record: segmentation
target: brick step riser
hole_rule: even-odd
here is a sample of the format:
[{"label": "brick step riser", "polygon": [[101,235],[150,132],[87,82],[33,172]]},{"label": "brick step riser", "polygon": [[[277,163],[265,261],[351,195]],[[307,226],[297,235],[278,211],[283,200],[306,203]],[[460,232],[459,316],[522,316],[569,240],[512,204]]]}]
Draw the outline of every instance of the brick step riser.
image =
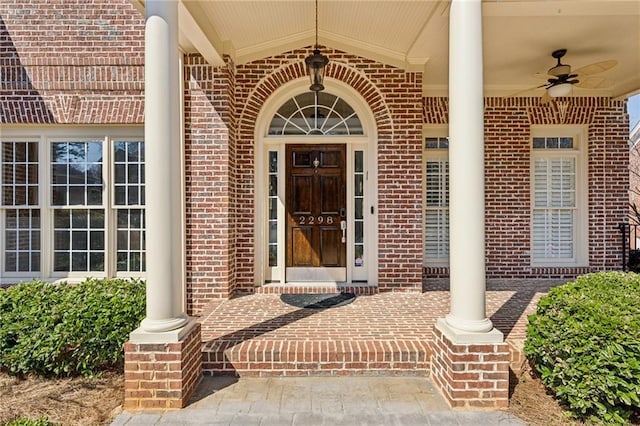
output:
[{"label": "brick step riser", "polygon": [[284,353],[272,352],[262,353],[254,351],[232,350],[219,352],[203,351],[203,370],[205,374],[214,375],[237,375],[242,377],[269,376],[344,376],[355,375],[392,376],[429,376],[431,352],[424,350],[377,352],[306,352],[292,352]]},{"label": "brick step riser", "polygon": [[210,369],[204,368],[203,374],[211,376],[220,376],[257,377],[329,377],[352,376],[389,377],[430,377],[429,365],[425,367],[417,369],[375,369],[371,368],[361,369],[346,369],[342,368],[338,369],[293,369],[261,370],[255,369],[243,370],[229,369],[225,370],[216,368]]}]

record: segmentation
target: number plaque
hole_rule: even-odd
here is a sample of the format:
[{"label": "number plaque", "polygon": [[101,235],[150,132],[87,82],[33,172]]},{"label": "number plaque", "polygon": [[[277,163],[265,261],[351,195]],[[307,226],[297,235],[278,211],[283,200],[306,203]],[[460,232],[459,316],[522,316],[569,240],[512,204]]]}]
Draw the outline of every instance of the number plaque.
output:
[{"label": "number plaque", "polygon": [[298,221],[299,225],[320,225],[324,224],[329,225],[334,225],[334,216],[299,216]]}]

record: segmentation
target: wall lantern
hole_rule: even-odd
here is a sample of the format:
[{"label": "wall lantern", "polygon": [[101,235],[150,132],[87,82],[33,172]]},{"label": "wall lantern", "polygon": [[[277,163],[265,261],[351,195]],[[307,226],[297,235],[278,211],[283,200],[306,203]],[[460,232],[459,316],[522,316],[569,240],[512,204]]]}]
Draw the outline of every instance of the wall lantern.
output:
[{"label": "wall lantern", "polygon": [[317,92],[324,90],[324,85],[323,85],[325,70],[326,66],[329,62],[328,58],[320,53],[318,46],[318,0],[316,0],[315,5],[315,46],[312,54],[305,59],[311,83],[310,90]]}]

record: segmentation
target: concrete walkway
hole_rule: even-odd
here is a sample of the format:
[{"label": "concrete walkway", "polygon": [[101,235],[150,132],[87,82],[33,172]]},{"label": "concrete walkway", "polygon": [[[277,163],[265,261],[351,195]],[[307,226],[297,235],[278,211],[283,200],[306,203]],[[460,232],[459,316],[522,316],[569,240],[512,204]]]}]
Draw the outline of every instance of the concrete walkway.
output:
[{"label": "concrete walkway", "polygon": [[295,425],[305,426],[372,425],[388,426],[393,425],[436,425],[521,426],[527,424],[503,411],[467,411],[450,409],[428,378],[398,377],[292,377],[255,378],[205,377],[188,406],[183,410],[159,412],[120,413],[111,426],[158,425],[236,425],[240,426]]}]

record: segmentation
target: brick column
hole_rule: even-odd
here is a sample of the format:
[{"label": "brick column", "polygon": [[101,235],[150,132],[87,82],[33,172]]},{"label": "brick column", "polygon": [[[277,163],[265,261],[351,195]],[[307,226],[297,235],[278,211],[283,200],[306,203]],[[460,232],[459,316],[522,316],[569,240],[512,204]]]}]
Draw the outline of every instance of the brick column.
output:
[{"label": "brick column", "polygon": [[200,325],[184,313],[183,232],[183,179],[181,171],[181,80],[178,44],[178,2],[163,0],[146,0],[145,53],[146,220],[147,276],[146,301],[146,316],[139,328],[131,333],[130,340],[125,346],[125,409],[156,409],[183,408],[201,377],[201,340]]},{"label": "brick column", "polygon": [[131,341],[125,344],[125,410],[174,409],[183,408],[191,395],[202,378],[202,362],[200,328],[200,323],[191,322],[185,333],[184,337],[173,343],[135,343]]},{"label": "brick column", "polygon": [[437,327],[434,331],[434,348],[431,360],[431,374],[434,381],[450,405],[454,407],[477,408],[504,408],[508,406],[509,384],[509,367],[510,355],[507,343],[465,344],[456,344]]},{"label": "brick column", "polygon": [[433,360],[431,366],[432,377],[452,406],[477,407],[502,407],[508,404],[509,353],[501,332],[493,328],[491,321],[486,317],[485,248],[484,104],[483,91],[482,12],[481,0],[452,0],[450,9],[449,42],[449,136],[450,192],[450,287],[451,311],[446,317],[437,320],[434,332]]}]

